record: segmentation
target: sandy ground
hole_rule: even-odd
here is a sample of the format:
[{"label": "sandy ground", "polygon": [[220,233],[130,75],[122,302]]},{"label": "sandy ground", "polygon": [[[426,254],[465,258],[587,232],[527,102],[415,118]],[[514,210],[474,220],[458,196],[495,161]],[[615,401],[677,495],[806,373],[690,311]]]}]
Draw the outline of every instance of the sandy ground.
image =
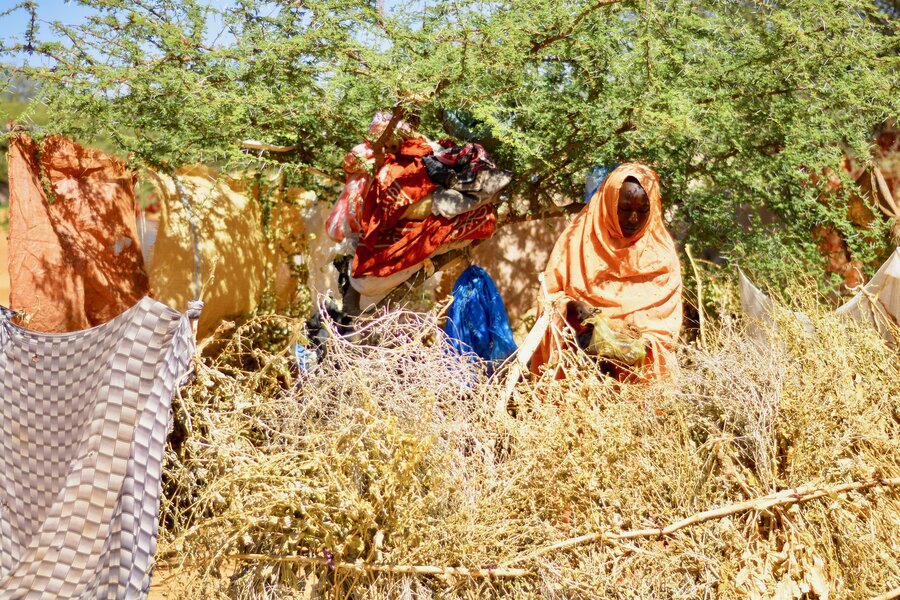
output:
[{"label": "sandy ground", "polygon": [[156,569],[151,580],[151,586],[147,600],[175,600],[184,595],[178,592],[179,588],[177,575],[173,576],[172,572],[162,569]]}]

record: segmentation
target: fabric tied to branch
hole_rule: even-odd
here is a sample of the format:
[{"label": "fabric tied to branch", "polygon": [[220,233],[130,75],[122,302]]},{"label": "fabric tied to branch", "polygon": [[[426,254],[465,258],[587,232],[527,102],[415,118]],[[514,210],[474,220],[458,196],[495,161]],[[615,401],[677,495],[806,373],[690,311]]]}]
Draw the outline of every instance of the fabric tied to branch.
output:
[{"label": "fabric tied to branch", "polygon": [[452,292],[453,301],[450,305],[445,330],[449,337],[452,347],[461,354],[474,353],[480,358],[493,364],[503,361],[516,350],[516,346],[503,300],[493,280],[485,270],[477,266],[470,266],[460,276],[455,283]]},{"label": "fabric tied to branch", "polygon": [[[189,373],[194,346],[189,315],[182,314],[146,296],[117,317],[97,327],[72,333],[51,335],[24,329],[10,321],[11,311],[0,311],[0,550],[0,598],[146,598],[150,585],[150,573],[156,548],[162,462],[174,391]],[[201,306],[192,303],[188,314],[196,317]]]},{"label": "fabric tied to branch", "polygon": [[374,155],[371,146],[367,141],[356,146],[344,156],[343,169],[347,175],[344,186],[326,222],[326,231],[332,240],[339,242],[352,235],[357,235],[360,230],[359,220],[364,200],[374,179],[370,173],[374,163]]},{"label": "fabric tied to branch", "polygon": [[431,215],[422,220],[405,219],[404,215],[409,207],[427,198],[436,188],[435,184],[429,179],[422,159],[433,154],[433,148],[425,139],[416,138],[403,141],[396,153],[389,153],[366,197],[360,217],[360,237],[352,267],[353,278],[368,276],[385,277],[419,264],[449,244],[486,238],[492,236],[496,222],[496,215],[492,206],[486,205],[453,218]]}]

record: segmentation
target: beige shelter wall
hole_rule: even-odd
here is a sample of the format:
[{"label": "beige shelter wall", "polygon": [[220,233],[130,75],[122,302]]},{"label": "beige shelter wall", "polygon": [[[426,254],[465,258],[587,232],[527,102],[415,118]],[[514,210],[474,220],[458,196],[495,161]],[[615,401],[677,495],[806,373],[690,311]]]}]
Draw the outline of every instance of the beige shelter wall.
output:
[{"label": "beige shelter wall", "polygon": [[[315,194],[295,187],[273,195],[274,204],[268,227],[263,229],[261,204],[256,200],[253,185],[249,180],[226,177],[207,167],[193,166],[180,170],[176,177],[190,202],[192,215],[198,229],[202,289],[201,298],[205,304],[198,328],[198,336],[203,337],[212,334],[223,321],[237,319],[254,312],[266,296],[274,302],[274,309],[283,311],[305,298],[307,285],[313,295],[337,289],[337,274],[331,263],[339,248],[324,235],[325,223],[331,206],[317,202]],[[162,205],[150,271],[151,294],[157,299],[182,311],[195,296],[194,241],[184,202],[178,196],[174,181],[168,176],[149,173]],[[298,281],[295,265],[308,267],[309,281]]]},{"label": "beige shelter wall", "polygon": [[472,253],[472,261],[486,270],[494,280],[503,298],[513,331],[519,343],[528,331],[523,332],[523,321],[536,306],[538,287],[538,276],[545,268],[554,244],[568,223],[567,216],[550,219],[513,224],[500,228],[491,239],[475,248]]},{"label": "beige shelter wall", "polygon": [[[153,250],[153,262],[149,274],[152,297],[180,311],[186,310],[188,302],[196,297],[195,254],[200,256],[201,298],[205,304],[198,326],[198,335],[202,337],[213,332],[222,321],[251,312],[256,308],[263,289],[266,264],[265,242],[259,205],[231,187],[227,181],[210,168],[196,166],[180,170],[176,176],[190,204],[190,217],[172,178],[164,175],[151,173],[151,179],[159,195],[161,207],[159,230]],[[196,252],[191,223],[192,217],[197,229]]]}]

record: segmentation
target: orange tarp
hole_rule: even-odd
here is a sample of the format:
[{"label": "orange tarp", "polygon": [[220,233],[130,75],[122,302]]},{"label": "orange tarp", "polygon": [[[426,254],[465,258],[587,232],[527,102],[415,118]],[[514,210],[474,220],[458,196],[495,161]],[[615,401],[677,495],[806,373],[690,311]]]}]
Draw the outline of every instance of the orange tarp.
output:
[{"label": "orange tarp", "polygon": [[123,162],[99,151],[85,148],[66,138],[52,136],[39,143],[23,133],[10,139],[9,161],[10,206],[9,229],[10,304],[29,328],[45,332],[65,332],[83,329],[106,322],[133,305],[149,291],[135,224],[134,211],[134,178]]}]

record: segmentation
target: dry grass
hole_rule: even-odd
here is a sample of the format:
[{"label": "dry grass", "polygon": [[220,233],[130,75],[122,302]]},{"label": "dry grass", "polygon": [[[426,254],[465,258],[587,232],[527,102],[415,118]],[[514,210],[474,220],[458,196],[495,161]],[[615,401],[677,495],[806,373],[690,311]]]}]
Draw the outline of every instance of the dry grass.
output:
[{"label": "dry grass", "polygon": [[[900,490],[882,484],[806,501],[747,510],[687,526],[667,535],[614,539],[616,532],[661,527],[696,513],[807,484],[814,488],[900,477],[900,381],[897,355],[866,327],[814,313],[817,333],[807,337],[785,317],[780,320],[781,336],[763,350],[731,326],[708,332],[708,349],[683,348],[680,382],[669,386],[618,386],[602,378],[582,356],[569,356],[570,376],[566,381],[538,380],[518,384],[507,413],[493,410],[505,385],[503,369],[492,381],[444,348],[436,316],[395,311],[368,322],[353,340],[332,339],[327,362],[301,379],[290,373],[286,343],[265,350],[251,340],[276,327],[286,341],[298,328],[297,322],[269,317],[232,332],[223,353],[200,364],[197,379],[176,403],[178,423],[168,457],[160,557],[187,582],[185,597],[288,598],[664,597],[691,598],[799,597],[866,598],[900,587]],[[364,564],[524,569],[518,577],[437,576],[366,570]],[[593,532],[607,533],[599,539],[541,552],[549,545]]]}]

